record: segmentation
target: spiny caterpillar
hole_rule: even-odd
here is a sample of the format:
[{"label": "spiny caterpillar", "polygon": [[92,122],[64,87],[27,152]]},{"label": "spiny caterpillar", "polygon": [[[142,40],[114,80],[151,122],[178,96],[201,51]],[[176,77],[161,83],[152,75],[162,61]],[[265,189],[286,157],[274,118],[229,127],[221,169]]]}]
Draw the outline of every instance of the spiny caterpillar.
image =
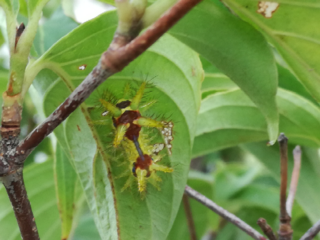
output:
[{"label": "spiny caterpillar", "polygon": [[[115,128],[115,135],[113,141],[113,147],[116,148],[121,147],[125,152],[126,157],[129,162],[129,165],[126,171],[117,178],[128,176],[129,177],[121,190],[122,191],[131,186],[134,180],[137,180],[139,193],[142,193],[146,191],[147,183],[148,182],[159,190],[160,190],[158,183],[163,180],[155,173],[158,171],[169,173],[173,171],[173,169],[158,163],[163,157],[158,153],[166,147],[170,156],[172,152],[172,146],[171,142],[173,139],[172,134],[173,122],[158,121],[151,118],[143,117],[138,109],[146,86],[146,81],[140,87],[135,96],[131,99],[119,99],[115,105],[102,98],[99,100],[105,111],[101,115],[105,116],[110,113],[112,115],[113,125]],[[144,128],[158,128],[162,134],[165,143],[149,144],[150,138],[147,134],[144,133]],[[152,105],[152,103],[144,105]]]}]

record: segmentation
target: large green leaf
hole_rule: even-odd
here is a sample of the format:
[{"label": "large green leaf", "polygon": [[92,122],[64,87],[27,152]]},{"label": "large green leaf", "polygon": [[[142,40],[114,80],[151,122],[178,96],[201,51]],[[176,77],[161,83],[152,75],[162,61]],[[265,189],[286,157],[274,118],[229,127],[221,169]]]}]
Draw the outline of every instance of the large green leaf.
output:
[{"label": "large green leaf", "polygon": [[[41,239],[46,240],[60,239],[61,235],[60,230],[60,222],[54,185],[53,168],[53,164],[52,160],[49,160],[41,164],[31,164],[24,169],[24,176],[26,187],[38,228]],[[0,240],[18,240],[22,238],[9,200],[5,188],[1,184],[0,191],[0,221],[1,231]]]},{"label": "large green leaf", "polygon": [[320,21],[319,6],[319,2],[312,0],[306,0],[286,1],[278,0],[279,4],[277,8],[273,13],[266,17],[258,13],[258,3],[254,0],[224,0],[236,13],[262,31],[269,41],[274,45],[295,74],[318,102],[320,101],[320,61],[316,56],[320,55],[319,48],[320,31],[316,23]]},{"label": "large green leaf", "polygon": [[[266,123],[261,113],[253,103],[242,91],[231,84],[231,81],[220,74],[207,74],[202,89],[204,98],[202,102],[198,117],[196,137],[193,149],[194,156],[198,156],[241,143],[267,140],[266,130],[267,131]],[[313,101],[299,95],[300,94],[304,95],[310,99],[308,94],[293,84],[291,85],[287,84],[287,77],[291,76],[284,71],[283,76],[282,85],[288,89],[299,92],[297,93],[279,88],[276,98],[280,117],[280,131],[285,133],[293,143],[315,147],[320,146],[320,133],[318,130],[320,126],[320,109]]]},{"label": "large green leaf", "polygon": [[275,98],[277,87],[277,71],[274,59],[271,51],[266,41],[261,34],[248,24],[233,15],[217,0],[213,1],[206,0],[198,5],[170,31],[172,35],[192,48],[216,66],[241,88],[257,106],[267,120],[269,139],[275,141],[278,134],[278,116]]},{"label": "large green leaf", "polygon": [[[172,225],[178,209],[186,182],[197,114],[200,103],[200,86],[202,74],[201,64],[198,56],[193,52],[174,38],[168,35],[162,38],[144,54],[128,66],[125,70],[106,81],[90,99],[70,116],[66,122],[55,131],[58,140],[65,152],[70,155],[82,186],[99,232],[102,239],[165,239]],[[146,198],[142,199],[135,186],[122,192],[120,191],[127,179],[118,178],[124,170],[124,166],[120,167],[113,154],[114,150],[110,146],[110,134],[113,130],[111,118],[101,118],[102,109],[97,108],[97,100],[106,89],[114,93],[117,99],[123,98],[123,91],[126,83],[131,83],[131,87],[136,88],[146,79],[149,84],[142,102],[146,103],[151,100],[158,100],[144,113],[148,116],[158,116],[158,119],[171,120],[174,124],[174,138],[172,155],[164,157],[160,164],[171,165],[174,170],[172,174],[158,173],[162,180],[160,192],[148,184]],[[44,95],[44,111],[48,115],[58,106],[74,87],[78,85],[96,64],[101,54],[108,46],[115,30],[117,21],[115,12],[109,12],[80,26],[61,40],[51,48],[38,60],[34,64],[35,69],[46,67],[55,71],[64,81],[54,76],[46,70],[39,74],[35,83],[36,88]],[[104,119],[106,125],[96,126],[91,121]],[[155,130],[153,134],[159,139],[159,134]]]},{"label": "large green leaf", "polygon": [[197,129],[195,141],[193,147],[193,152],[194,156],[198,156],[236,145],[240,143],[267,139],[266,126],[264,117],[248,97],[239,89],[236,89],[225,92],[213,94],[203,100],[200,109],[197,124]]},{"label": "large green leaf", "polygon": [[[319,180],[320,176],[319,173],[313,166],[312,160],[304,153],[304,149],[302,149],[303,154],[302,157],[302,164],[300,172],[299,184],[297,189],[296,200],[307,215],[313,223],[319,220],[320,215],[320,211],[318,207],[317,208],[320,198],[319,192],[315,191],[319,185]],[[266,147],[265,144],[257,143],[249,143],[244,145],[243,144],[243,148],[250,152],[270,170],[274,176],[277,181],[280,181],[280,159],[279,150],[277,146],[271,147]],[[291,152],[294,146],[289,147],[289,157],[290,159],[288,164],[290,173],[293,165],[292,156]],[[319,156],[316,157],[319,159]]]}]

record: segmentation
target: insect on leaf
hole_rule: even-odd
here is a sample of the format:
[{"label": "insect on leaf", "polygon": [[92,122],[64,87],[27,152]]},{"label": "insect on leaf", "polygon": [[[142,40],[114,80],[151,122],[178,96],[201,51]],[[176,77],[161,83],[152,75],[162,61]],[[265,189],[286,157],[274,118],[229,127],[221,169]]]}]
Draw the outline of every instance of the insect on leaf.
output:
[{"label": "insect on leaf", "polygon": [[[159,240],[166,239],[178,210],[186,181],[194,135],[197,114],[200,104],[200,86],[203,74],[200,61],[198,55],[174,38],[168,35],[162,38],[140,57],[133,62],[120,73],[113,76],[100,86],[84,104],[72,114],[64,124],[56,129],[55,133],[65,152],[70,154],[100,235],[102,239],[132,239],[147,240],[152,239]],[[48,115],[58,106],[74,87],[80,83],[96,64],[102,52],[106,50],[112,39],[116,26],[117,21],[115,12],[108,12],[78,27],[48,50],[34,65],[38,67],[45,66],[63,76],[63,80],[51,75],[47,69],[39,75],[47,81],[36,80],[35,86],[43,94],[45,114]],[[133,100],[142,84],[147,81],[147,85],[141,96],[141,100],[138,106],[141,116],[160,121],[170,122],[174,123],[171,156],[166,146],[161,149],[165,139],[157,128],[141,127],[148,135],[146,142],[140,145],[154,148],[161,160],[158,164],[173,169],[173,173],[156,172],[161,180],[157,189],[148,181],[144,192],[145,196],[142,200],[136,181],[125,189],[123,189],[128,178],[120,176],[129,168],[126,152],[114,146],[115,130],[110,109],[102,108],[99,99],[104,99],[114,105],[121,99],[128,99]],[[87,66],[81,70],[79,66]],[[131,88],[126,88],[129,82]]]}]

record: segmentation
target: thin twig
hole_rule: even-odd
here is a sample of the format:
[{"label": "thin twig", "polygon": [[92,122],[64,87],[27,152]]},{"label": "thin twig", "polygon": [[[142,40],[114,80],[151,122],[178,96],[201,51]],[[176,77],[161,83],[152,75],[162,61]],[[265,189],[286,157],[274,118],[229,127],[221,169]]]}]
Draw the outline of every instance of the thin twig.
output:
[{"label": "thin twig", "polygon": [[197,239],[196,234],[196,232],[193,217],[191,210],[189,201],[189,197],[185,194],[183,196],[183,201],[184,209],[186,214],[187,220],[188,225],[190,234],[190,240],[195,240]]},{"label": "thin twig", "polygon": [[19,169],[9,175],[2,177],[1,180],[5,187],[13,208],[20,230],[23,240],[40,240],[38,232],[33,214],[30,203],[28,199],[23,179],[22,166]]},{"label": "thin twig", "polygon": [[13,153],[13,157],[17,163],[21,164],[36,146],[62,122],[103,82],[109,77],[115,73],[120,71],[132,61],[140,55],[158,39],[201,0],[180,0],[147,30],[143,34],[136,38],[128,44],[115,50],[114,49],[108,50],[104,53],[102,55],[97,66],[93,70],[85,79],[61,105],[41,124],[24,139]]},{"label": "thin twig", "polygon": [[226,210],[219,206],[215,203],[203,195],[186,185],[185,189],[185,193],[213,211],[219,215],[223,218],[230,222],[245,232],[254,239],[257,240],[267,240],[267,239],[254,229],[246,223],[234,215],[230,213]]},{"label": "thin twig", "polygon": [[268,238],[270,240],[277,240],[277,239],[272,229],[268,224],[266,220],[264,218],[260,218],[257,222],[257,223],[261,229]]},{"label": "thin twig", "polygon": [[301,240],[310,240],[314,238],[320,231],[320,220],[314,224],[300,239]]},{"label": "thin twig", "polygon": [[280,225],[278,233],[279,237],[279,240],[291,240],[292,238],[292,231],[290,223],[291,219],[287,212],[286,207],[286,200],[287,180],[288,158],[288,140],[285,135],[281,133],[278,139],[279,144],[280,148],[280,152],[281,172],[280,197],[280,215],[279,219],[280,221]]},{"label": "thin twig", "polygon": [[301,166],[301,150],[300,146],[296,146],[294,150],[293,149],[294,165],[291,179],[290,188],[286,204],[286,209],[289,216],[291,217],[291,214],[293,206],[295,196],[299,179],[300,170]]},{"label": "thin twig", "polygon": [[286,200],[287,180],[287,169],[288,155],[287,151],[288,145],[288,140],[285,135],[281,133],[278,139],[279,144],[280,148],[281,174],[280,196],[280,220],[283,219],[287,220],[288,215],[286,209]]}]

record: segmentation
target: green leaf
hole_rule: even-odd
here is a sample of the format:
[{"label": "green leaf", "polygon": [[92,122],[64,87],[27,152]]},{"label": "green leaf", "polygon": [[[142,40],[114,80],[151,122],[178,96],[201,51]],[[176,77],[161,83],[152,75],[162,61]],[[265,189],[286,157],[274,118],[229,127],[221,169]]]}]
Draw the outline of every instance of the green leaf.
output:
[{"label": "green leaf", "polygon": [[[35,36],[34,46],[38,56],[40,56],[46,51],[56,42],[61,38],[66,35],[72,30],[78,26],[79,24],[74,21],[73,19],[66,16],[63,11],[62,8],[58,8],[52,15],[52,16],[41,25],[39,27],[36,37]],[[55,26],[59,26],[58,28]]]},{"label": "green leaf", "polygon": [[80,214],[78,224],[77,226],[74,233],[71,238],[70,240],[89,240],[87,239],[95,240],[99,240],[101,239],[97,230],[91,213],[85,202],[85,204],[86,206],[81,213],[81,216]]},{"label": "green leaf", "polygon": [[215,201],[218,201],[219,203],[223,203],[230,198],[240,191],[245,187],[251,183],[257,176],[260,171],[260,167],[256,165],[251,166],[250,168],[242,163],[241,166],[239,163],[231,164],[225,164],[222,162],[216,166],[217,170],[214,172],[215,176]]},{"label": "green leaf", "polygon": [[[312,161],[305,155],[303,147],[302,152],[302,165],[300,171],[300,176],[296,196],[296,200],[312,222],[314,223],[318,220],[320,215],[320,211],[317,207],[320,199],[320,195],[319,192],[313,190],[319,187],[319,175],[317,171],[313,168]],[[267,169],[270,170],[274,177],[279,183],[280,179],[280,159],[279,150],[277,146],[271,147],[267,147],[262,143],[249,143],[241,146],[255,156],[258,160],[262,162]],[[290,146],[289,153],[288,172],[291,173],[293,165],[292,154],[293,146]],[[291,142],[290,139],[289,137],[289,142]]]},{"label": "green leaf", "polygon": [[211,95],[203,100],[200,109],[197,122],[197,128],[195,141],[193,147],[193,155],[198,156],[236,145],[240,143],[263,140],[267,139],[266,125],[264,117],[251,100],[239,89],[235,89],[226,92],[218,93]]},{"label": "green leaf", "polygon": [[40,14],[43,8],[49,0],[29,0],[28,3],[28,12],[29,18],[34,14],[39,14],[40,11]]},{"label": "green leaf", "polygon": [[109,4],[115,6],[115,0],[98,0],[101,2]]},{"label": "green leaf", "polygon": [[[64,124],[59,127],[55,133],[63,149],[70,154],[100,235],[102,239],[165,239],[170,230],[178,210],[186,182],[191,154],[190,150],[193,142],[197,111],[200,105],[200,88],[202,73],[201,63],[198,56],[191,50],[171,36],[167,35],[162,38],[139,58],[133,62],[120,73],[108,79],[89,100],[72,114]],[[158,119],[171,120],[174,124],[174,138],[172,155],[163,157],[161,164],[172,166],[174,172],[169,174],[159,173],[162,180],[160,192],[148,184],[146,198],[142,200],[135,183],[131,188],[120,192],[127,178],[117,178],[130,166],[126,165],[119,166],[120,162],[116,160],[119,156],[115,155],[111,143],[113,136],[112,122],[110,117],[102,118],[103,109],[97,107],[97,101],[107,89],[115,95],[117,99],[123,98],[124,86],[129,82],[134,90],[147,80],[149,84],[143,99],[144,104],[153,99],[158,101],[144,112],[149,116],[159,116]],[[61,76],[64,82],[58,79],[44,71],[38,76],[35,87],[44,95],[44,108],[46,115],[50,114],[62,101],[69,94],[72,89],[80,83],[96,64],[102,52],[106,50],[112,39],[116,26],[117,21],[115,12],[109,12],[80,26],[58,42],[51,48],[38,60],[33,64],[38,68],[47,67],[53,70]],[[102,119],[106,125],[96,126],[91,122]],[[159,139],[159,133],[154,130],[155,140]]]},{"label": "green leaf", "polygon": [[279,85],[279,87],[296,93],[314,103],[317,105],[317,103],[315,100],[301,83],[288,69],[279,65],[278,65]]},{"label": "green leaf", "polygon": [[[204,98],[201,105],[197,122],[197,129],[195,141],[193,148],[193,156],[199,156],[221,149],[233,146],[242,143],[266,140],[266,124],[263,116],[250,99],[239,89],[235,88],[230,84],[231,82],[222,75],[216,74],[208,74],[203,84],[202,90]],[[318,130],[320,126],[320,108],[312,101],[299,95],[304,95],[310,99],[309,95],[299,88],[299,84],[295,84],[296,80],[289,86],[287,77],[293,80],[289,74],[285,72],[280,75],[283,79],[280,80],[281,84],[288,89],[297,91],[297,93],[279,88],[276,99],[280,116],[280,131],[285,133],[289,137],[291,142],[298,144],[316,147],[320,147],[320,133]],[[222,91],[223,88],[231,90]],[[210,96],[205,96],[206,92]]]},{"label": "green leaf", "polygon": [[[195,200],[190,198],[189,199],[190,206],[194,222],[197,239],[201,239],[201,238],[206,232],[208,230],[218,226],[218,222],[219,216]],[[212,199],[213,195],[213,180],[212,176],[198,172],[192,171],[189,174],[188,185],[197,191],[209,198]],[[176,218],[167,240],[185,239],[189,239],[190,237],[187,220],[187,219],[182,201]]]},{"label": "green leaf", "polygon": [[[47,160],[45,163],[28,165],[24,170],[24,176],[26,187],[36,221],[36,222],[41,239],[45,240],[60,239],[61,235],[60,228],[60,222],[55,193],[53,175],[52,160]],[[1,233],[0,240],[20,240],[21,238],[20,232],[13,212],[12,207],[7,195],[5,188],[1,184],[0,191],[0,219]]]},{"label": "green leaf", "polygon": [[77,177],[76,173],[71,165],[67,156],[63,151],[60,145],[57,144],[55,156],[54,168],[55,172],[55,179],[59,210],[60,214],[61,222],[62,234],[61,239],[68,239],[68,237],[72,228],[73,221],[75,210],[76,205],[79,198],[77,195]]},{"label": "green leaf", "polygon": [[4,42],[5,44],[5,40],[3,35],[1,31],[0,29],[0,48]]},{"label": "green leaf", "polygon": [[237,204],[241,204],[242,207],[256,207],[263,208],[267,210],[271,211],[278,215],[279,211],[279,193],[278,189],[256,184],[250,184],[252,185],[248,186],[239,193],[233,198],[237,199],[232,201],[232,202],[237,201]]},{"label": "green leaf", "polygon": [[267,18],[257,12],[258,8],[257,1],[249,0],[224,0],[224,2],[243,18],[258,28],[278,50],[291,69],[316,100],[320,102],[320,71],[320,61],[316,56],[320,54],[319,47],[320,31],[316,23],[320,21],[319,8],[319,4],[313,0],[295,1],[292,3],[284,1],[276,1],[280,3],[275,11]]},{"label": "green leaf", "polygon": [[275,98],[277,87],[277,70],[273,56],[268,44],[261,34],[251,26],[230,13],[218,0],[212,1],[206,0],[195,7],[169,32],[175,37],[186,44],[199,53],[218,68],[240,87],[258,107],[266,119],[268,124],[268,132],[270,141],[273,142],[277,139],[278,133],[278,116]]}]

